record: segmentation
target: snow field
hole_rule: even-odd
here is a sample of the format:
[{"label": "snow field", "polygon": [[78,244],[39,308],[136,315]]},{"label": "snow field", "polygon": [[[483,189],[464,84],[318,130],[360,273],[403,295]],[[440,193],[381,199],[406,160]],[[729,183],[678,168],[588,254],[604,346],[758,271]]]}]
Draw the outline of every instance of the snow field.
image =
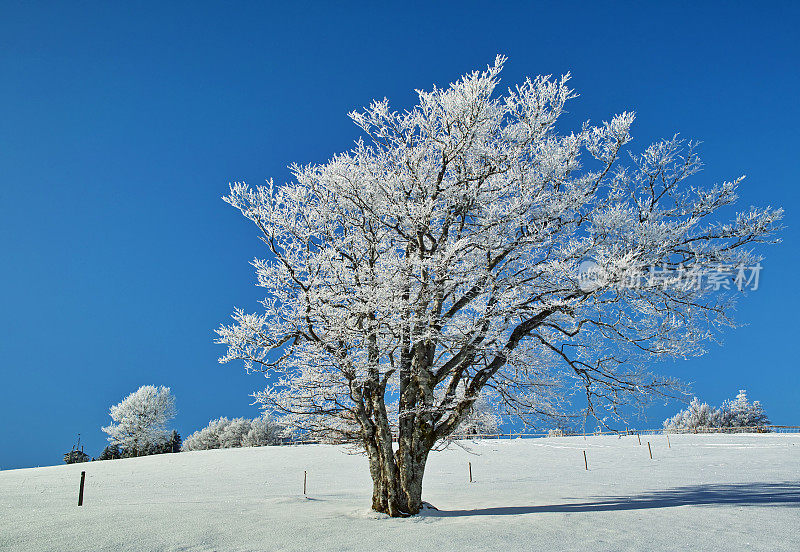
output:
[{"label": "snow field", "polygon": [[[641,447],[635,437],[600,436],[468,441],[431,454],[425,478],[423,499],[440,509],[409,519],[390,519],[369,510],[371,488],[366,459],[339,446],[315,445],[198,451],[101,462],[0,472],[0,551],[121,550],[231,551],[278,550],[605,550],[800,551],[800,434],[738,434],[734,435],[670,435],[671,449],[663,435],[642,435]],[[80,471],[87,471],[84,507],[76,507]],[[308,497],[302,496],[304,470],[308,472]],[[474,483],[469,483],[468,462],[472,464]],[[583,450],[587,455],[589,470],[584,469]],[[651,442],[653,461],[649,457],[646,442]]]}]

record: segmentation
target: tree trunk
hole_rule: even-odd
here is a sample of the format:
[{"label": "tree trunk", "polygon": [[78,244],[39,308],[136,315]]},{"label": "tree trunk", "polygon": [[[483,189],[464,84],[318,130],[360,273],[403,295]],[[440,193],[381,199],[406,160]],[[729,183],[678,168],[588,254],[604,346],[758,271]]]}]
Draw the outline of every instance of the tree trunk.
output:
[{"label": "tree trunk", "polygon": [[411,514],[418,514],[422,507],[422,490],[425,467],[429,449],[423,451],[419,451],[414,455],[408,455],[409,459],[404,460],[400,450],[398,453],[398,458],[400,481],[400,486],[407,510]]},{"label": "tree trunk", "polygon": [[392,517],[407,517],[419,513],[422,507],[422,486],[424,471],[424,464],[420,464],[411,469],[403,468],[396,470],[394,478],[382,470],[371,470],[373,481],[372,509],[378,512],[385,513]]},{"label": "tree trunk", "polygon": [[401,437],[398,450],[390,456],[384,454],[386,443],[379,444],[375,442],[369,443],[367,447],[373,486],[372,509],[378,512],[385,513],[393,517],[405,517],[418,514],[422,507],[422,487],[426,462],[431,447],[417,439]]}]

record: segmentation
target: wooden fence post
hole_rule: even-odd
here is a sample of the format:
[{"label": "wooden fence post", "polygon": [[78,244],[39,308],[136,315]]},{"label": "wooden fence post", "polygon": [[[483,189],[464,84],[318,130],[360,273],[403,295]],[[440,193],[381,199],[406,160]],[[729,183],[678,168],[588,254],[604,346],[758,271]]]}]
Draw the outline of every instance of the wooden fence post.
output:
[{"label": "wooden fence post", "polygon": [[671,448],[671,445],[669,437],[669,436],[668,432],[666,435],[668,443],[668,448],[672,449]]},{"label": "wooden fence post", "polygon": [[641,445],[641,442],[640,435],[637,431],[637,437],[639,445]]},{"label": "wooden fence post", "polygon": [[469,480],[471,484],[473,481],[472,471],[471,462],[469,462]]},{"label": "wooden fence post", "polygon": [[585,464],[585,470],[588,471],[588,462],[587,457],[585,449],[583,452]]},{"label": "wooden fence post", "polygon": [[82,506],[83,502],[85,478],[86,472],[82,470],[81,475],[78,502],[78,506]]},{"label": "wooden fence post", "polygon": [[307,471],[304,471],[304,476],[303,491],[305,497],[307,494]]},{"label": "wooden fence post", "polygon": [[650,444],[650,442],[647,442],[648,448],[649,453],[651,461],[653,459],[652,452]]}]

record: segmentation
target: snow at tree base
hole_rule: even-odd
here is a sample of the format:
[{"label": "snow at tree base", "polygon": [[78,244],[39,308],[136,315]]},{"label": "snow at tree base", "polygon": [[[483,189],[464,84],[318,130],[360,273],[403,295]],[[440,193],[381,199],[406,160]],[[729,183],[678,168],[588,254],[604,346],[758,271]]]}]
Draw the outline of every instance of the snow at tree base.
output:
[{"label": "snow at tree base", "polygon": [[[423,499],[438,508],[409,519],[395,519],[371,511],[368,459],[341,446],[323,445],[247,448],[189,452],[75,465],[5,471],[0,472],[0,551],[13,552],[80,550],[107,551],[337,551],[348,550],[403,551],[612,551],[795,552],[800,549],[800,434],[748,434],[670,435],[671,449],[664,435],[642,435],[642,446],[635,436],[567,437],[531,439],[462,441],[463,446],[431,453],[425,475]],[[87,471],[84,506],[76,506],[80,471]],[[303,496],[303,471],[307,472],[307,497]],[[472,464],[474,483],[469,483],[468,461]],[[587,454],[589,471],[585,470],[583,452]]]},{"label": "snow at tree base", "polygon": [[224,199],[254,223],[264,243],[264,259],[253,260],[258,284],[266,289],[262,313],[233,312],[233,324],[218,328],[219,342],[228,348],[221,361],[239,361],[270,376],[269,386],[255,398],[280,416],[280,422],[310,437],[357,440],[368,455],[375,510],[395,516],[413,515],[421,509],[421,486],[430,449],[457,430],[482,394],[493,389],[499,407],[526,420],[587,413],[604,420],[625,404],[644,405],[650,398],[680,392],[678,382],[649,373],[655,360],[700,355],[722,327],[732,326],[731,308],[743,287],[757,288],[761,257],[751,246],[775,241],[783,210],[766,207],[719,213],[735,203],[742,177],[701,189],[690,180],[702,167],[695,143],[672,137],[634,153],[628,148],[635,114],[626,111],[599,125],[585,124],[569,132],[558,124],[573,93],[568,78],[533,77],[501,94],[495,93],[505,58],[500,56],[487,70],[470,73],[448,87],[418,92],[417,106],[394,112],[386,99],[349,114],[362,133],[352,151],[334,156],[326,165],[293,165],[293,182],[252,187],[235,182]]}]

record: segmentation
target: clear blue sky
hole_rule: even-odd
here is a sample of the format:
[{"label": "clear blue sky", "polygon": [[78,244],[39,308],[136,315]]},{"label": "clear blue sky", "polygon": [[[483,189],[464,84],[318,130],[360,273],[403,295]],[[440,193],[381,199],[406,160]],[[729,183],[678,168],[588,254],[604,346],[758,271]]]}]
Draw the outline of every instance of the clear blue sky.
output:
[{"label": "clear blue sky", "polygon": [[[800,144],[798,5],[791,3],[605,3],[495,4],[471,2],[361,5],[222,3],[16,2],[0,1],[0,387],[0,468],[57,464],[80,432],[89,454],[98,455],[106,441],[99,427],[108,423],[108,407],[143,384],[169,385],[177,397],[176,427],[184,436],[218,416],[257,416],[248,395],[265,383],[260,376],[247,376],[241,366],[216,364],[223,347],[213,344],[213,331],[237,305],[253,309],[260,294],[247,261],[264,253],[250,224],[219,199],[233,179],[256,184],[271,176],[283,182],[290,162],[320,162],[350,146],[357,133],[345,113],[386,95],[400,109],[414,102],[413,89],[445,84],[503,54],[509,57],[502,83],[510,86],[528,75],[570,72],[580,97],[570,105],[570,120],[601,120],[623,110],[636,110],[635,148],[675,133],[702,140],[706,169],[694,182],[702,185],[747,174],[740,205],[783,205],[787,211],[784,244],[767,249],[760,289],[742,300],[737,317],[750,325],[730,333],[702,359],[664,365],[659,370],[692,381],[699,397],[716,404],[746,387],[751,398],[760,399],[775,422],[800,424],[796,345],[798,326],[798,148]],[[679,405],[650,409],[647,425],[656,425]]]}]

